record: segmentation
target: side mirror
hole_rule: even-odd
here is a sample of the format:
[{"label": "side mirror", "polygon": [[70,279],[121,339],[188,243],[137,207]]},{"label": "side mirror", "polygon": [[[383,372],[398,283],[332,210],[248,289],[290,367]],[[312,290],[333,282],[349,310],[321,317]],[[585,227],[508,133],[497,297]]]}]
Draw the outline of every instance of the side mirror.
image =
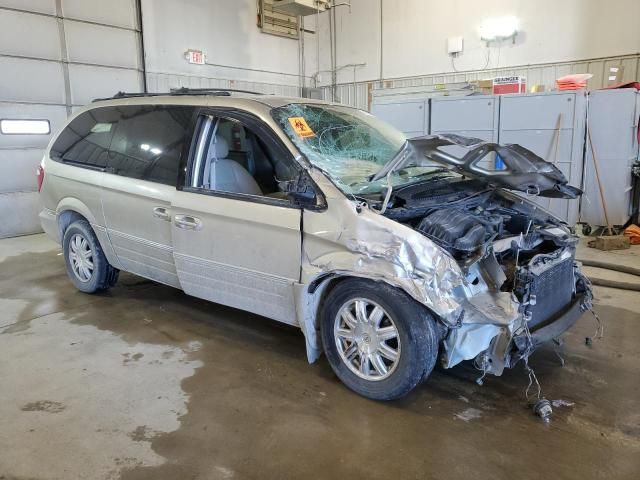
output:
[{"label": "side mirror", "polygon": [[317,194],[311,181],[306,172],[302,172],[292,180],[286,181],[281,183],[282,189],[286,192],[289,199],[295,204],[304,208],[313,208],[318,207],[317,200]]}]

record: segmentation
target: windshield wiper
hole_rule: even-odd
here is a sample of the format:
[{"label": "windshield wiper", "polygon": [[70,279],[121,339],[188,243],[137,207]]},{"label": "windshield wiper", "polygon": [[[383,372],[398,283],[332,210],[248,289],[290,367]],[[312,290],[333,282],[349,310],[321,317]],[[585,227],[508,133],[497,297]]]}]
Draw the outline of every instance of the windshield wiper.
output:
[{"label": "windshield wiper", "polygon": [[[406,175],[409,177],[413,179],[418,179],[425,176],[430,176],[438,174],[449,173],[447,174],[452,174],[452,172],[449,168],[443,167],[434,167],[434,169],[426,172],[421,173],[414,175]],[[403,170],[399,168],[398,172],[400,173]],[[419,167],[420,169],[420,166],[416,166]]]}]

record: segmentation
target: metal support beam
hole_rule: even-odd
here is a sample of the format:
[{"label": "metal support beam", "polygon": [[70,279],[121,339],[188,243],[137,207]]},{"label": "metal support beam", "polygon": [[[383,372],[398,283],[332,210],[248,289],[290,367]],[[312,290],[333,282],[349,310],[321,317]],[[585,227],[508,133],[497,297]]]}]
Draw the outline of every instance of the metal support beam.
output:
[{"label": "metal support beam", "polygon": [[65,95],[65,104],[67,112],[67,115],[71,115],[72,111],[72,97],[68,63],[68,54],[64,21],[62,14],[62,0],[56,0],[56,18],[58,27],[63,74]]}]

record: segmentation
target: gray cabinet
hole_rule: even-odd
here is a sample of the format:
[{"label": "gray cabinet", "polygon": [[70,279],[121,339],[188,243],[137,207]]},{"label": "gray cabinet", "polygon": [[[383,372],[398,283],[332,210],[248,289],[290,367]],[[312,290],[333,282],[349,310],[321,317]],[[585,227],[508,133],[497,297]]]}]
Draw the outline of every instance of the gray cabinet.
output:
[{"label": "gray cabinet", "polygon": [[[634,89],[594,90],[590,95],[588,121],[603,186],[609,221],[614,225],[623,225],[630,216],[632,180],[631,175],[631,166],[639,158],[638,133],[638,125],[640,114],[640,93]],[[585,158],[584,175],[584,193],[582,200],[580,220],[593,226],[602,226],[606,225],[601,199],[597,183],[593,159],[590,147]]]},{"label": "gray cabinet", "polygon": [[491,96],[468,96],[464,97],[440,97],[431,99],[431,134],[451,133],[478,138],[485,141],[496,142],[498,138],[498,98]]},{"label": "gray cabinet", "polygon": [[[499,113],[498,109],[499,101],[497,97],[491,96],[468,96],[464,97],[440,97],[431,99],[431,134],[437,134],[452,133],[464,136],[477,138],[489,142],[497,142],[498,136]],[[482,160],[478,165],[492,171],[495,167],[495,154],[489,154]]]},{"label": "gray cabinet", "polygon": [[[587,98],[583,90],[573,92],[551,92],[547,93],[504,95],[500,97],[499,127],[498,142],[504,144],[518,144],[532,151],[541,157],[557,166],[564,174],[572,186],[582,186],[583,152],[585,133]],[[577,222],[579,214],[579,200],[571,200],[530,197],[533,201],[572,225]]]},{"label": "gray cabinet", "polygon": [[389,123],[405,134],[409,138],[427,135],[429,134],[429,99],[396,99],[394,100],[380,101],[371,105],[371,113]]}]

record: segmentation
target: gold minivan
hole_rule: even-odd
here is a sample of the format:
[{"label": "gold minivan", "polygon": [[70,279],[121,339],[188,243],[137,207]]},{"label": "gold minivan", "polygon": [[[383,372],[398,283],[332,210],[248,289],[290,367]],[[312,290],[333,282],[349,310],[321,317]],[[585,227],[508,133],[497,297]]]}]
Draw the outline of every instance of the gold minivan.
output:
[{"label": "gold minivan", "polygon": [[254,313],[302,328],[310,363],[324,352],[336,375],[351,389],[369,398],[384,400],[402,397],[428,377],[438,359],[446,369],[471,359],[481,375],[498,374],[531,354],[539,344],[560,337],[591,305],[591,287],[575,260],[576,237],[566,224],[531,201],[532,195],[574,199],[579,193],[556,167],[517,145],[499,145],[450,134],[410,139],[372,115],[350,107],[313,100],[218,90],[179,90],[169,94],[123,94],[96,102],[75,114],[50,144],[38,172],[44,230],[62,245],[68,276],[78,289],[89,294],[115,285],[120,269],[183,290],[187,294]]}]

